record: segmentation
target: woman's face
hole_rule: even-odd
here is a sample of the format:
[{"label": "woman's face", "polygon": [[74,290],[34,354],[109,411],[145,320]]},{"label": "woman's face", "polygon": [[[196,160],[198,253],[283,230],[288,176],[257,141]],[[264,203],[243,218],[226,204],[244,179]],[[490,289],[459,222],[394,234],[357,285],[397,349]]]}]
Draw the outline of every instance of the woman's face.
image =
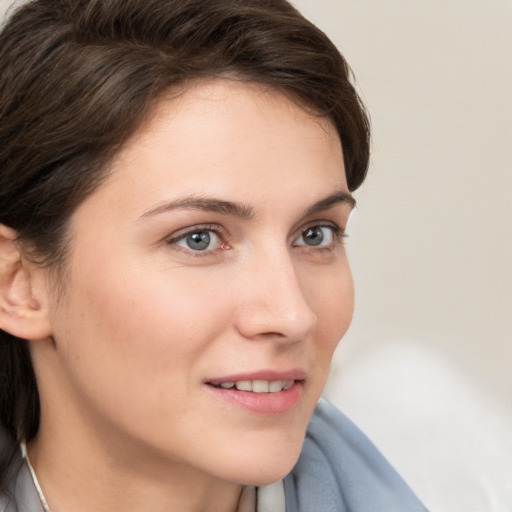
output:
[{"label": "woman's face", "polygon": [[73,443],[94,439],[107,440],[115,458],[116,442],[126,453],[135,453],[231,482],[261,484],[280,479],[291,469],[299,454],[308,422],[324,385],[334,349],[350,323],[353,306],[353,287],[342,238],[352,204],[347,188],[340,141],[329,121],[310,116],[279,93],[259,86],[218,79],[198,82],[177,98],[160,102],[150,119],[122,149],[106,182],[79,207],[72,218],[72,244],[62,297],[50,307],[53,341],[34,345],[34,361],[40,384],[43,408],[41,429],[72,433]]}]

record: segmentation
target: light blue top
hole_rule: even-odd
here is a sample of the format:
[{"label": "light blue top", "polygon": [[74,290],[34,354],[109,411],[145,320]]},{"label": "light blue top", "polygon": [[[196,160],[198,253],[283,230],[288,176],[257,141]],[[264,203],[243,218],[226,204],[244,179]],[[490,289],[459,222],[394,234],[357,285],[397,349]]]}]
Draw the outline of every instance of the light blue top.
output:
[{"label": "light blue top", "polygon": [[426,512],[426,510],[402,479],[365,435],[345,416],[331,404],[322,399],[318,404],[309,425],[300,458],[290,474],[284,480],[287,512]]}]

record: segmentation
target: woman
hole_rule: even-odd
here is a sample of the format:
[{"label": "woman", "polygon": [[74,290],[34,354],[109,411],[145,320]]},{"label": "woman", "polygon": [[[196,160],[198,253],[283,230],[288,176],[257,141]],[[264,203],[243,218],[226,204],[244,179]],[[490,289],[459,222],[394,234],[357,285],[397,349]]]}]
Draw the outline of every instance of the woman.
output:
[{"label": "woman", "polygon": [[424,510],[406,486],[358,430],[320,397],[334,349],[350,323],[353,303],[352,282],[343,246],[344,229],[354,201],[350,193],[364,180],[368,162],[369,132],[365,112],[349,80],[348,66],[330,41],[283,0],[36,0],[20,8],[5,26],[0,37],[0,237],[1,419],[4,430],[1,510],[46,511],[165,511]]}]

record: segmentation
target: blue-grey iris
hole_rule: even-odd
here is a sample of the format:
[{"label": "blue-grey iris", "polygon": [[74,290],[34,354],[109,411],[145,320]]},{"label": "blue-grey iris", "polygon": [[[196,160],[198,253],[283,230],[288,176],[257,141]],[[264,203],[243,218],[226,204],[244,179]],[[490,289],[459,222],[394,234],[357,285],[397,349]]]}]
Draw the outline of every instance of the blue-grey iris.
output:
[{"label": "blue-grey iris", "polygon": [[304,232],[303,237],[305,244],[311,246],[318,246],[323,242],[324,238],[324,234],[321,227],[313,227],[308,229]]},{"label": "blue-grey iris", "polygon": [[210,238],[210,233],[206,231],[196,232],[188,234],[186,238],[187,244],[191,249],[196,250],[203,250],[207,249],[210,244],[211,236]]}]

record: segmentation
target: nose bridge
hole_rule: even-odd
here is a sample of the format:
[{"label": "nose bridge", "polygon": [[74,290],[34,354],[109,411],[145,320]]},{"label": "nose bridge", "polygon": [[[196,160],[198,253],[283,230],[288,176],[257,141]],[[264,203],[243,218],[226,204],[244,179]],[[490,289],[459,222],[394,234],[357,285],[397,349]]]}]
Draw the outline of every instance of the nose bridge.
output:
[{"label": "nose bridge", "polygon": [[315,313],[308,302],[307,297],[300,281],[292,254],[285,244],[277,244],[256,249],[251,256],[246,270],[249,276],[244,295],[245,299],[239,319],[239,330],[248,338],[273,336],[281,340],[298,341],[306,337],[316,324],[317,319]]}]

